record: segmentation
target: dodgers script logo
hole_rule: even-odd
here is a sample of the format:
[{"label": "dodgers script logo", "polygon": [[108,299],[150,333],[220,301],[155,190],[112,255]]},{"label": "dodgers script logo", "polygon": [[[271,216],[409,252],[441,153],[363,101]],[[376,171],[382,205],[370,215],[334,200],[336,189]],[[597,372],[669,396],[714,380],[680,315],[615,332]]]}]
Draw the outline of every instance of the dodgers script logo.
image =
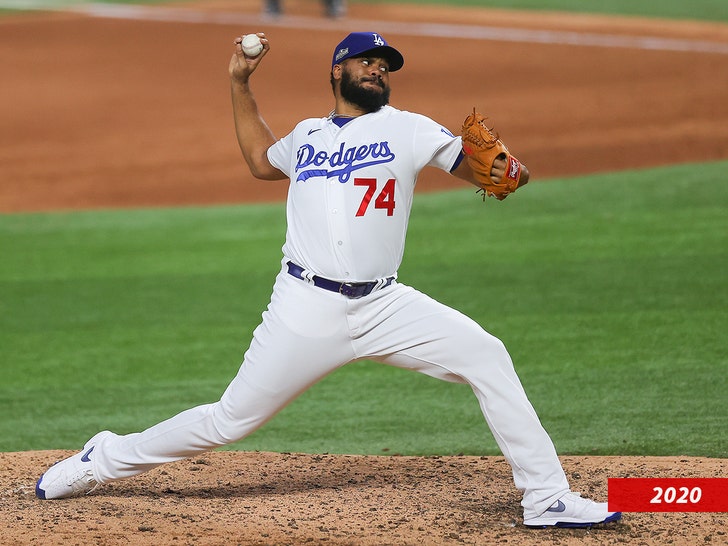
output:
[{"label": "dodgers script logo", "polygon": [[325,151],[317,151],[311,144],[305,144],[300,147],[297,153],[297,163],[295,169],[297,182],[304,182],[310,178],[315,177],[338,178],[340,183],[346,183],[350,178],[352,172],[369,166],[392,162],[395,158],[395,154],[390,150],[388,141],[358,146],[346,147],[346,143],[341,143],[339,149],[330,155]]}]

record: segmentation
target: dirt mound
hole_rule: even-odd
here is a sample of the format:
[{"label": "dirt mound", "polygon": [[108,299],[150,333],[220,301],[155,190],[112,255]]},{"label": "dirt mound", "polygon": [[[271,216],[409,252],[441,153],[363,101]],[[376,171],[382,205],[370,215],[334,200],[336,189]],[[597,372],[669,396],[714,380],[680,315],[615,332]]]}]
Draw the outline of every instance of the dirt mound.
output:
[{"label": "dirt mound", "polygon": [[[437,457],[313,455],[252,452],[218,452],[164,466],[138,477],[101,487],[84,498],[42,502],[34,497],[34,482],[48,465],[74,452],[48,451],[0,454],[0,544],[107,545],[279,545],[288,544],[375,545],[518,544],[522,546],[550,544],[567,545],[667,545],[726,544],[727,513],[627,513],[620,522],[589,530],[531,530],[523,527],[519,493],[513,486],[510,469],[502,457],[451,456]],[[680,457],[571,457],[561,458],[573,489],[596,500],[606,500],[608,477],[725,477],[728,468],[726,460]]]}]

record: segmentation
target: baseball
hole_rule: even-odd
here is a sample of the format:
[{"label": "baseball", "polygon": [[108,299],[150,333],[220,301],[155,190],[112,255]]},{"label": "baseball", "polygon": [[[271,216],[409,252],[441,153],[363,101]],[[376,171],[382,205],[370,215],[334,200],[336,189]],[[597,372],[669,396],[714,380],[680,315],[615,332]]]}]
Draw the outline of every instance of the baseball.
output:
[{"label": "baseball", "polygon": [[241,45],[244,52],[246,56],[251,57],[256,57],[260,54],[263,49],[263,46],[261,42],[259,37],[255,34],[248,34],[243,37]]}]

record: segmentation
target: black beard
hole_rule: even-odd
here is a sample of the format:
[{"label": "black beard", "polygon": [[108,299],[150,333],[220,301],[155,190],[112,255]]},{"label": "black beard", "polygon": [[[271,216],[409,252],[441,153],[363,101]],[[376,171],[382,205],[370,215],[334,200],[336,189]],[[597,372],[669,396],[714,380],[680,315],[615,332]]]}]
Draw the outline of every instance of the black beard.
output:
[{"label": "black beard", "polygon": [[340,91],[341,95],[346,101],[359,107],[367,113],[378,111],[383,106],[389,103],[390,89],[381,79],[378,83],[382,88],[381,91],[361,86],[353,80],[347,71],[342,71],[342,77],[340,85]]}]

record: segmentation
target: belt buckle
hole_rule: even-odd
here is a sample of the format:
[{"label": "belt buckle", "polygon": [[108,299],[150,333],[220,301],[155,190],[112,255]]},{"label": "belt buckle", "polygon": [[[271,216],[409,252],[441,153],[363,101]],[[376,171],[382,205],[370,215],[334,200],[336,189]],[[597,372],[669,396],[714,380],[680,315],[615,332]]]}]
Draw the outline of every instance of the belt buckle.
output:
[{"label": "belt buckle", "polygon": [[352,299],[358,299],[364,296],[364,293],[366,289],[366,284],[348,283],[342,283],[339,288],[339,293],[344,296],[348,297]]}]

